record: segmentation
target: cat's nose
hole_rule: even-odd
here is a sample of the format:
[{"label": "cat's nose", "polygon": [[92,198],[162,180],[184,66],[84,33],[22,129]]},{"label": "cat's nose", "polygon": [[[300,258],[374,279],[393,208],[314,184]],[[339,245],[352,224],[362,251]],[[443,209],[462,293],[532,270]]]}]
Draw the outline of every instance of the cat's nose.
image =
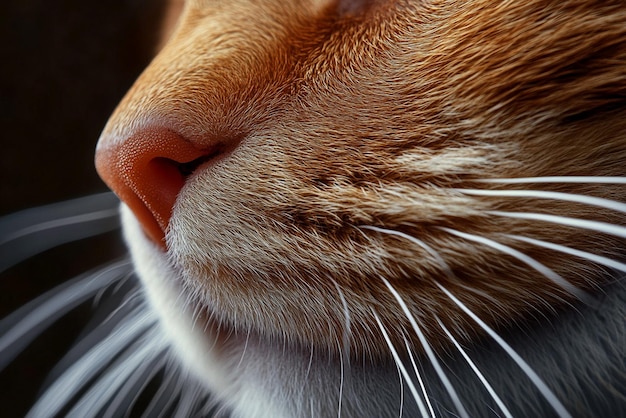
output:
[{"label": "cat's nose", "polygon": [[131,209],[149,237],[161,247],[165,249],[165,235],[176,199],[185,182],[187,176],[200,164],[210,158],[211,151],[199,148],[171,130],[163,128],[146,128],[133,133],[128,139],[100,141],[96,154],[96,167],[99,174],[105,182]]}]

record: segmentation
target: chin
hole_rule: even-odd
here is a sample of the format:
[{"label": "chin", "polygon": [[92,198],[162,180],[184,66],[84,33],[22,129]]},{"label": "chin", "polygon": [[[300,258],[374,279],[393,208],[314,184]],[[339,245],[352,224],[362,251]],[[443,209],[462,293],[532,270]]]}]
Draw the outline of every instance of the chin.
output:
[{"label": "chin", "polygon": [[[171,263],[166,252],[146,236],[131,211],[122,204],[122,215],[124,234],[150,310],[158,317],[160,329],[164,338],[171,347],[174,359],[221,407],[222,412],[228,411],[238,417],[283,417],[326,416],[335,415],[340,407],[349,416],[381,416],[398,414],[403,395],[395,363],[365,359],[355,362],[348,358],[349,350],[340,354],[320,350],[250,331],[236,329],[215,321],[194,306],[193,298],[186,294],[181,274]],[[405,413],[418,414],[413,405],[403,406]],[[379,387],[381,381],[386,382],[383,388]]]}]

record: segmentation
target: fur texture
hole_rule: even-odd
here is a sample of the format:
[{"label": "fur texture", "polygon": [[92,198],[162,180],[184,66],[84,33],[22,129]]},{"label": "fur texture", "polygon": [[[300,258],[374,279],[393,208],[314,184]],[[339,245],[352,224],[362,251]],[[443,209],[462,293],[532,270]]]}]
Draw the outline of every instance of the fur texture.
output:
[{"label": "fur texture", "polygon": [[[390,416],[397,414],[401,391],[390,344],[408,361],[408,351],[425,361],[430,346],[441,356],[455,350],[453,340],[483,348],[485,332],[447,292],[492,328],[542,334],[539,317],[565,322],[572,306],[615,280],[610,266],[582,254],[591,253],[618,262],[623,259],[626,186],[618,181],[589,181],[623,176],[626,157],[626,8],[618,1],[503,2],[315,1],[236,0],[229,3],[189,0],[170,40],[122,101],[101,136],[96,161],[99,172],[132,210],[124,212],[127,236],[140,277],[181,358],[237,416],[331,416],[340,408],[346,416]],[[576,370],[551,382],[569,413],[587,415],[597,402],[576,402],[581,393],[570,380],[585,375],[580,356],[554,340],[584,335],[567,326],[525,357],[564,356],[565,367]],[[539,395],[529,395],[504,371],[491,377],[509,394],[509,403],[521,414],[549,410]],[[482,415],[486,403],[471,391],[474,383],[463,389],[467,409]],[[602,370],[626,358],[611,337],[600,336],[611,355]],[[456,405],[452,393],[443,391],[441,404]],[[419,412],[407,401],[404,413],[411,417]],[[523,184],[500,179],[534,178]],[[564,253],[563,247],[579,250],[578,255]],[[591,221],[574,225],[572,219]]]}]

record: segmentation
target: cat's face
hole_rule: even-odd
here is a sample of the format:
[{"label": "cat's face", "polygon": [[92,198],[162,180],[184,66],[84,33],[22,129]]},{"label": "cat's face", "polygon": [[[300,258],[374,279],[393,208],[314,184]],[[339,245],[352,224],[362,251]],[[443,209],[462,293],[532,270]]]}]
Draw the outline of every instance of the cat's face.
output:
[{"label": "cat's face", "polygon": [[[310,1],[188,0],[174,34],[115,111],[98,144],[97,164],[100,174],[129,206],[145,232],[142,245],[169,266],[165,279],[178,288],[201,321],[246,334],[335,352],[349,348],[350,353],[378,358],[391,356],[381,326],[395,346],[404,347],[405,337],[417,353],[423,351],[407,309],[431,345],[442,348],[449,341],[439,320],[457,337],[473,339],[479,328],[447,294],[446,289],[491,326],[508,324],[574,299],[604,279],[603,267],[585,257],[565,253],[558,245],[611,258],[621,255],[624,209],[598,199],[625,200],[625,186],[582,179],[549,179],[545,176],[623,176],[626,157],[626,10],[620,2],[498,2]],[[572,219],[583,219],[591,223],[574,225]],[[534,177],[529,181],[494,180]]]}]

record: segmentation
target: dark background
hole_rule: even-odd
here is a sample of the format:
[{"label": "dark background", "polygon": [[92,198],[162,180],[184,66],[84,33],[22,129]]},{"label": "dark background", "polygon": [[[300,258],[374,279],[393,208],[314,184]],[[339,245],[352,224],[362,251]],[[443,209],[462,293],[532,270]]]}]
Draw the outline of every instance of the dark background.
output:
[{"label": "dark background", "polygon": [[[20,0],[1,2],[0,14],[0,216],[27,208],[108,190],[98,177],[93,166],[93,153],[98,136],[114,107],[154,54],[164,2],[160,0]],[[42,254],[5,272],[0,275],[0,318],[39,294],[61,282],[124,254],[119,232],[112,232],[103,236],[65,245]],[[23,416],[36,395],[42,380],[49,369],[78,334],[91,307],[87,306],[65,320],[62,325],[49,330],[0,375],[0,415],[4,417]]]}]

